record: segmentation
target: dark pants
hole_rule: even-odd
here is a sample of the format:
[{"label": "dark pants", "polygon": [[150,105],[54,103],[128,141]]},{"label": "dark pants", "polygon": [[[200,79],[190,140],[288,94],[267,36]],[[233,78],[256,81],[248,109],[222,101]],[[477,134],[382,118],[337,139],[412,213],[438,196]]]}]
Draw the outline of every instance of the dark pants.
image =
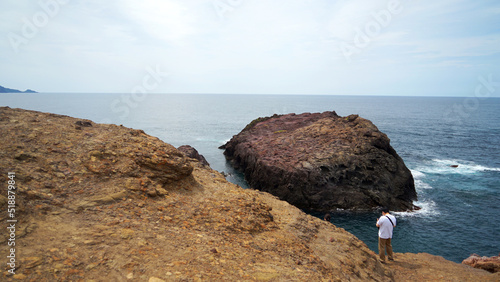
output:
[{"label": "dark pants", "polygon": [[393,260],[393,252],[391,242],[391,238],[387,239],[383,239],[379,237],[379,246],[378,244],[379,252],[379,256],[382,261],[385,261],[385,253],[387,250],[387,253],[389,260]]}]

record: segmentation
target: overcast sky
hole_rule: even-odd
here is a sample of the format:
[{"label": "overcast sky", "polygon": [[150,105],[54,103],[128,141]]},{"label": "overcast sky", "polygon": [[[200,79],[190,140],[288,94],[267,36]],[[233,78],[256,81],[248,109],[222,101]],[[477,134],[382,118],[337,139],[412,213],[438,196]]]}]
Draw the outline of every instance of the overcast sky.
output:
[{"label": "overcast sky", "polygon": [[500,1],[496,0],[217,0],[38,0],[0,0],[0,85],[23,90],[29,88],[42,92],[70,92],[127,93],[140,90],[152,93],[201,93],[395,95],[474,96],[478,85],[484,84],[492,96],[500,96]]}]

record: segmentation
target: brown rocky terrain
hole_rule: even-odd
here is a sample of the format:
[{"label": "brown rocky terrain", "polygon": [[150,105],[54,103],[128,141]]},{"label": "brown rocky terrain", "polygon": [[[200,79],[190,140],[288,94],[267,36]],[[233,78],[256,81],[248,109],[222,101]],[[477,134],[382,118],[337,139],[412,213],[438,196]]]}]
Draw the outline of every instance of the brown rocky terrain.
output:
[{"label": "brown rocky terrain", "polygon": [[368,210],[384,206],[396,211],[414,210],[413,202],[417,197],[411,173],[402,160],[390,144],[390,139],[368,120],[355,115],[340,117],[334,112],[319,113],[289,114],[256,119],[224,146],[226,156],[235,167],[243,171],[246,179],[253,188],[268,192],[302,209],[308,210],[327,211],[338,209]]},{"label": "brown rocky terrain", "polygon": [[[364,281],[368,280],[381,281],[498,281],[499,276],[427,254],[395,254],[396,262],[381,264],[374,253],[353,235],[327,222],[311,216],[265,192],[243,189],[226,181],[221,174],[191,158],[186,157],[173,147],[139,130],[75,119],[70,117],[3,107],[0,111],[0,181],[1,185],[0,252],[3,267],[0,280],[5,281]],[[15,199],[8,200],[8,182],[14,178],[15,195]],[[14,248],[15,276],[8,272],[13,269],[7,264]],[[6,220],[16,220],[14,237],[7,227],[13,225]],[[15,211],[8,211],[9,201],[15,201]],[[13,240],[16,246],[8,246]]]}]

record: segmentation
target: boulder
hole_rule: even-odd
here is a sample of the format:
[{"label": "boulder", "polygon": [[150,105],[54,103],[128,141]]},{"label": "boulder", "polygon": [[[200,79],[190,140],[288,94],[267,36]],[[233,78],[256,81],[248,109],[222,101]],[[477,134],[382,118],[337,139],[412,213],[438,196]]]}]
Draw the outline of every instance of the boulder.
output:
[{"label": "boulder", "polygon": [[480,256],[476,254],[472,254],[470,257],[462,261],[462,264],[468,265],[472,267],[485,270],[494,273],[500,272],[500,253],[499,256],[487,257],[486,256],[480,257]]},{"label": "boulder", "polygon": [[368,120],[355,115],[344,117],[338,116],[334,111],[333,112],[311,113],[279,115],[254,120],[222,147],[225,155],[235,168],[244,172],[246,179],[253,188],[271,193],[304,210],[327,211],[338,209],[369,210],[383,206],[395,211],[414,210],[412,202],[417,199],[412,174],[390,144],[390,139]]},{"label": "boulder", "polygon": [[193,147],[189,145],[184,145],[177,148],[177,149],[186,156],[197,160],[204,165],[209,166],[209,164],[208,162],[203,155],[199,154],[199,152]]}]

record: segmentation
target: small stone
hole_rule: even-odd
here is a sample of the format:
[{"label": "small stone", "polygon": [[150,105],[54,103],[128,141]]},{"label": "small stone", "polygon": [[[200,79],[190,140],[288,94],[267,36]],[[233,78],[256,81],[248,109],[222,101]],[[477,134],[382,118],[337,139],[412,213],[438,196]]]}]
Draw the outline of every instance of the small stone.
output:
[{"label": "small stone", "polygon": [[22,260],[22,261],[24,265],[24,268],[28,269],[33,268],[37,266],[42,264],[43,260],[41,257],[28,257]]},{"label": "small stone", "polygon": [[122,229],[120,236],[121,239],[131,239],[133,235],[135,232],[131,229]]},{"label": "small stone", "polygon": [[159,185],[156,187],[156,191],[157,195],[162,196],[168,195],[168,191],[161,187],[161,185]]},{"label": "small stone", "polygon": [[84,268],[87,270],[91,270],[98,266],[98,264],[96,263],[92,263],[88,265]]},{"label": "small stone", "polygon": [[138,179],[134,178],[128,178],[125,183],[125,187],[129,190],[136,191],[140,190],[140,181]]},{"label": "small stone", "polygon": [[311,163],[307,162],[308,161],[303,161],[302,163],[302,167],[306,169],[312,169],[314,168]]},{"label": "small stone", "polygon": [[147,192],[148,196],[153,197],[154,197],[158,196],[157,191],[154,189],[149,189]]},{"label": "small stone", "polygon": [[92,123],[88,121],[84,121],[78,120],[80,121],[76,121],[75,124],[76,126],[85,127],[92,127]]}]

